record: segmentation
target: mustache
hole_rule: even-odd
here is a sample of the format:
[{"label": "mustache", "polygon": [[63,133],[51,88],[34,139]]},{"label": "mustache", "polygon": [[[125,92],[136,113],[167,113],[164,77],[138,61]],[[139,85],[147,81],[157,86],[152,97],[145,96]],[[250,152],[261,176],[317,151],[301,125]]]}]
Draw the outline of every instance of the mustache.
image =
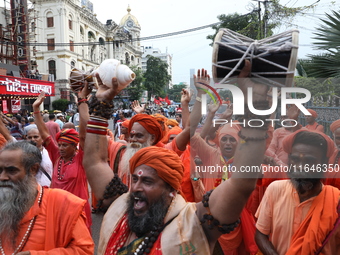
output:
[{"label": "mustache", "polygon": [[13,182],[9,181],[0,181],[0,187],[15,187],[16,186]]},{"label": "mustache", "polygon": [[137,148],[135,149],[139,148],[138,149],[141,148],[142,148],[143,144],[138,142],[134,142],[129,144],[130,148]]},{"label": "mustache", "polygon": [[148,203],[148,200],[146,196],[145,196],[140,192],[134,192],[130,194],[130,199],[134,201],[136,199],[141,200],[139,201],[144,201]]}]

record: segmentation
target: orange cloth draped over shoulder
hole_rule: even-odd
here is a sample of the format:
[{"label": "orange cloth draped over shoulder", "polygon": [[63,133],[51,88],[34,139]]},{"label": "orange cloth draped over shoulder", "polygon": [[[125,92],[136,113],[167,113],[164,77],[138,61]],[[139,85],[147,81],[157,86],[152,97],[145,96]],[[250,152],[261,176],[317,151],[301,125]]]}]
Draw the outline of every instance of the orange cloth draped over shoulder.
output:
[{"label": "orange cloth draped over shoulder", "polygon": [[0,150],[6,145],[7,141],[3,135],[1,133],[0,135]]},{"label": "orange cloth draped over shoulder", "polygon": [[141,165],[146,165],[156,170],[159,177],[177,191],[183,196],[181,189],[181,184],[183,176],[184,168],[181,160],[178,155],[174,152],[167,149],[162,148],[154,146],[144,148],[140,149],[130,160],[130,173],[133,174],[136,168]]},{"label": "orange cloth draped over shoulder", "polygon": [[130,119],[129,128],[129,133],[131,132],[133,124],[136,122],[137,122],[144,127],[147,131],[149,133],[153,135],[155,135],[155,140],[154,144],[157,144],[163,138],[164,134],[164,133],[161,126],[157,120],[153,117],[149,115],[145,114],[136,114]]},{"label": "orange cloth draped over shoulder", "polygon": [[293,236],[291,240],[291,245],[286,255],[305,254],[314,254],[317,249],[322,246],[322,243],[326,237],[330,230],[332,230],[335,222],[338,217],[337,208],[338,203],[340,194],[339,190],[333,187],[329,186],[324,186],[323,189],[319,195],[315,197],[305,219],[301,224],[298,229]]}]

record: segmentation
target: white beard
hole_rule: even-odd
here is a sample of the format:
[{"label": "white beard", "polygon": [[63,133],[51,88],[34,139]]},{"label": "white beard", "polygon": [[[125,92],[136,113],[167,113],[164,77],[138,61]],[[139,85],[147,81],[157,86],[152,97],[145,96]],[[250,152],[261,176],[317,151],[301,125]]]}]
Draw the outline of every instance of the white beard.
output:
[{"label": "white beard", "polygon": [[129,161],[135,154],[137,152],[141,149],[147,147],[151,146],[151,136],[146,142],[142,144],[137,142],[133,143],[128,143],[127,147],[125,151],[119,164],[120,172],[120,176],[118,177],[122,178],[125,174],[126,176],[130,175]]},{"label": "white beard", "polygon": [[[2,240],[7,239],[7,241],[11,241],[14,246],[20,229],[20,223],[22,219],[34,203],[37,193],[37,183],[35,177],[32,175],[26,175],[24,179],[18,183],[14,183],[10,181],[0,181],[0,236],[2,237]],[[2,186],[12,186],[10,187],[1,187]]]}]

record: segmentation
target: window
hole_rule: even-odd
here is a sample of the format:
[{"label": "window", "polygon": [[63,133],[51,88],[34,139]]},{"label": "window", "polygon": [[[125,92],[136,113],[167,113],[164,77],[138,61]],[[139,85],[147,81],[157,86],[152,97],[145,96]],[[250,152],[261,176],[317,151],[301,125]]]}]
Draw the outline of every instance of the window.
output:
[{"label": "window", "polygon": [[49,50],[55,50],[55,45],[54,38],[52,39],[47,39],[48,49]]},{"label": "window", "polygon": [[74,41],[70,40],[70,51],[73,51],[74,53]]},{"label": "window", "polygon": [[53,74],[55,81],[57,77],[56,76],[56,64],[54,60],[50,60],[49,62],[48,60],[48,67],[49,71],[48,69],[49,74],[52,74],[52,76]]},{"label": "window", "polygon": [[73,20],[71,15],[69,15],[69,20],[68,21],[69,25],[69,29],[72,30],[73,30]]},{"label": "window", "polygon": [[53,17],[47,17],[47,27],[54,27],[54,22]]},{"label": "window", "polygon": [[71,61],[71,68],[75,68],[75,61]]},{"label": "window", "polygon": [[53,14],[52,12],[48,12],[46,15],[47,19],[47,27],[54,27],[54,21]]}]

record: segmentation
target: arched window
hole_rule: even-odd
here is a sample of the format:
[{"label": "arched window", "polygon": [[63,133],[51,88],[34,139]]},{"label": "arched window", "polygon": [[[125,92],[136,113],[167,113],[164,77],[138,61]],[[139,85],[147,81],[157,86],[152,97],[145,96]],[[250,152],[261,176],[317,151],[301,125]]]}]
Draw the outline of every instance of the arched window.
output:
[{"label": "arched window", "polygon": [[75,68],[75,61],[71,61],[71,68]]},{"label": "arched window", "polygon": [[56,64],[55,60],[52,60],[48,61],[48,70],[49,74],[53,74],[54,76],[54,80],[55,80],[57,79],[56,74]]},{"label": "arched window", "polygon": [[105,42],[103,38],[99,38],[99,41],[100,45],[105,45]]},{"label": "arched window", "polygon": [[84,30],[82,26],[80,26],[80,34],[83,35],[84,35]]},{"label": "arched window", "polygon": [[69,29],[72,30],[73,30],[73,22],[72,17],[73,16],[69,15]]},{"label": "arched window", "polygon": [[47,23],[47,27],[54,27],[54,21],[53,14],[52,12],[48,12],[46,15]]}]

